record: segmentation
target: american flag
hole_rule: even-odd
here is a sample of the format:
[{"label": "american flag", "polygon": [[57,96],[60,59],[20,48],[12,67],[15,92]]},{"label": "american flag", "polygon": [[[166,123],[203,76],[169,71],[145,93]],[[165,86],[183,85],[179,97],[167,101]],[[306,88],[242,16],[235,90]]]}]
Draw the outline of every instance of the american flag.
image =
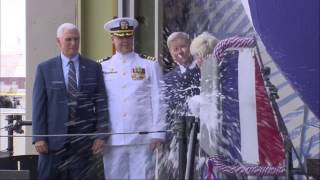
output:
[{"label": "american flag", "polygon": [[236,50],[230,51],[226,53],[220,63],[220,90],[221,94],[220,101],[220,108],[222,112],[222,127],[219,146],[222,147],[218,156],[214,156],[208,161],[214,169],[226,173],[231,173],[243,175],[283,175],[284,171],[283,163],[284,161],[284,148],[282,138],[277,126],[276,119],[269,100],[260,68],[256,58],[255,51],[251,48],[243,48]]}]

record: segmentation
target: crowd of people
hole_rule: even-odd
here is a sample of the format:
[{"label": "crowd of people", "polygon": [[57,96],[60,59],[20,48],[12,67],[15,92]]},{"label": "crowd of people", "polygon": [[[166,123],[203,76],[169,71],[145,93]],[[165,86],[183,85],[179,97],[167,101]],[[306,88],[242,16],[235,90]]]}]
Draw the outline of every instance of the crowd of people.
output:
[{"label": "crowd of people", "polygon": [[[124,17],[111,20],[104,25],[104,29],[110,33],[115,50],[115,54],[111,57],[103,59],[100,63],[82,56],[79,52],[80,36],[79,30],[74,24],[64,23],[58,27],[56,40],[61,52],[56,56],[39,64],[36,73],[33,92],[33,113],[32,117],[33,129],[33,143],[39,155],[38,168],[38,179],[92,179],[92,157],[103,157],[104,179],[155,179],[155,159],[159,158],[158,152],[170,152],[172,147],[173,135],[171,130],[176,119],[197,112],[191,112],[187,102],[193,97],[200,94],[201,65],[208,55],[212,53],[214,47],[219,40],[207,32],[192,40],[186,32],[174,32],[167,38],[167,46],[171,56],[176,65],[170,72],[164,74],[158,60],[134,52],[134,33],[138,23],[135,19]],[[167,178],[177,179],[176,175],[169,172]],[[171,168],[178,168],[172,164]]]}]

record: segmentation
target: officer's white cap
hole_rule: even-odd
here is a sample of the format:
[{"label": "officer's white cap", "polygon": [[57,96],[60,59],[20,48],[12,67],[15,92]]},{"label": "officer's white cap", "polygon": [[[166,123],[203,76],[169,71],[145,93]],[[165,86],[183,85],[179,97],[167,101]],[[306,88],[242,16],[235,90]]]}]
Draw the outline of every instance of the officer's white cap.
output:
[{"label": "officer's white cap", "polygon": [[111,20],[104,24],[104,29],[109,32],[113,35],[122,37],[127,36],[132,36],[134,32],[134,29],[138,26],[138,22],[136,19],[128,17],[120,17],[122,18],[118,18]]}]

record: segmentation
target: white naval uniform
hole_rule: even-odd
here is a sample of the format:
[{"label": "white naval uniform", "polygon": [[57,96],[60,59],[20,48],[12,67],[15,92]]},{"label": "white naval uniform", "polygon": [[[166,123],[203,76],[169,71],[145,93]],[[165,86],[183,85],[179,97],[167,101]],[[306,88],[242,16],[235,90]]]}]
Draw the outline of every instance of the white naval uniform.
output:
[{"label": "white naval uniform", "polygon": [[[108,99],[108,104],[110,117],[111,129],[111,133],[118,133],[144,131],[151,131],[164,130],[165,126],[165,117],[164,112],[160,103],[161,91],[161,76],[160,67],[157,61],[152,61],[141,57],[137,54],[133,52],[124,55],[118,52],[109,59],[109,60],[102,62],[102,67]],[[132,167],[139,167],[147,161],[146,152],[151,139],[156,138],[164,139],[165,133],[152,133],[148,134],[137,134],[113,135],[108,139],[104,159],[105,171],[106,179],[111,178],[146,178],[144,168],[131,172]],[[137,145],[141,147],[145,147],[145,151],[140,150],[140,155],[132,149],[136,149]],[[125,168],[121,163],[129,163],[129,167]],[[138,159],[128,159],[128,157],[141,157]],[[138,177],[134,177],[134,172],[139,172]],[[129,176],[123,176],[125,172],[129,172]],[[123,159],[124,154],[129,154]],[[130,151],[136,155],[130,155]],[[124,146],[128,151],[124,151]]]}]

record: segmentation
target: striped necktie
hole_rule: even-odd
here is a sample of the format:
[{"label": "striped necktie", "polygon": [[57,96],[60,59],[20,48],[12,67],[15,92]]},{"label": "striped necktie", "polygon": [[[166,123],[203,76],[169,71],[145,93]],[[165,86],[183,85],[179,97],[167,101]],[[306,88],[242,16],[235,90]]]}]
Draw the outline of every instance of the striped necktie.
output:
[{"label": "striped necktie", "polygon": [[73,61],[70,60],[68,64],[69,64],[68,81],[68,95],[69,113],[69,121],[74,121],[76,120],[76,116],[77,98],[77,90],[78,92],[77,86],[77,82],[75,66],[73,62]]}]

